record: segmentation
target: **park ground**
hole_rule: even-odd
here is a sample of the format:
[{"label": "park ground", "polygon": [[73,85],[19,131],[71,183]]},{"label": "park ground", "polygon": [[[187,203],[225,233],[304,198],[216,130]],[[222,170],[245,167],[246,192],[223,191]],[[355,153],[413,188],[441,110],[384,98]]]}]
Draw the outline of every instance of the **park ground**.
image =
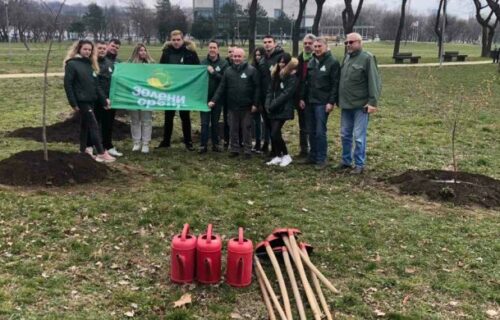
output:
[{"label": "park ground", "polygon": [[[276,227],[295,226],[303,229],[303,239],[315,246],[313,261],[341,291],[340,295],[326,294],[339,319],[490,319],[500,312],[499,210],[431,202],[420,196],[403,196],[383,181],[409,169],[443,169],[451,166],[451,118],[460,112],[457,150],[459,169],[500,179],[500,77],[493,65],[382,69],[383,91],[379,113],[371,118],[368,141],[368,170],[362,178],[339,174],[330,169],[320,172],[294,163],[285,170],[266,167],[258,156],[247,162],[229,159],[226,154],[208,154],[203,156],[185,151],[181,144],[180,125],[177,119],[173,147],[167,151],[153,151],[150,155],[131,154],[131,140],[118,141],[117,146],[126,156],[110,166],[116,171],[102,183],[62,188],[24,188],[0,187],[0,319],[122,319],[132,315],[139,319],[232,319],[265,319],[265,311],[257,284],[244,289],[234,289],[228,286],[172,285],[168,280],[170,239],[187,221],[198,234],[210,223],[227,238],[235,234],[238,226],[245,227],[247,236],[258,242]],[[41,124],[42,79],[10,79],[0,81],[0,161],[20,151],[42,149],[42,143],[8,136],[9,131]],[[6,61],[6,45],[1,47],[0,73],[41,72],[43,48],[39,47],[11,63]],[[60,77],[49,79],[48,110],[49,125],[59,122],[70,114]],[[335,165],[339,159],[339,113],[337,109],[330,115],[328,132],[330,164]],[[292,155],[298,152],[298,128],[295,120],[286,124],[285,133]],[[174,309],[172,304],[187,292],[191,293],[194,302],[186,308]],[[49,142],[49,149],[70,152],[78,151],[75,144]],[[59,48],[51,62],[51,71],[60,71],[65,48]],[[389,62],[391,47],[378,48],[381,62]],[[459,46],[459,50],[478,57],[478,47]],[[431,63],[435,50],[432,45],[421,45]],[[199,129],[199,116],[193,112],[193,130]],[[163,116],[157,112],[154,125],[160,126]],[[132,48],[126,46],[121,57],[126,57]],[[160,48],[154,48],[153,55],[158,58]],[[411,51],[419,53],[415,44]]]}]

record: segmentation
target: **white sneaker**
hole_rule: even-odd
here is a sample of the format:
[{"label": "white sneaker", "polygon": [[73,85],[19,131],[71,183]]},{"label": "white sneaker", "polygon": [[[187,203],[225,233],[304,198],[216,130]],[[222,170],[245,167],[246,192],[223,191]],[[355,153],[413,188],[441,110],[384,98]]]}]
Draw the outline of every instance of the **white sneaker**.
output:
[{"label": "white sneaker", "polygon": [[285,167],[289,165],[292,161],[292,159],[290,155],[287,155],[283,156],[281,161],[279,165],[282,167]]},{"label": "white sneaker", "polygon": [[141,144],[139,143],[134,143],[133,146],[132,151],[135,151],[133,152],[141,150]]},{"label": "white sneaker", "polygon": [[149,145],[147,144],[143,144],[142,147],[141,152],[144,153],[149,153]]},{"label": "white sneaker", "polygon": [[85,149],[85,153],[89,155],[94,159],[95,159],[95,155],[93,153],[93,147],[88,147]]},{"label": "white sneaker", "polygon": [[277,165],[281,163],[282,159],[283,158],[276,156],[278,157],[276,157],[274,158],[265,164],[269,165]]},{"label": "white sneaker", "polygon": [[120,152],[114,147],[106,151],[112,156],[115,157],[119,157],[123,156],[123,153]]},{"label": "white sneaker", "polygon": [[104,153],[95,157],[95,161],[99,162],[110,163],[115,161],[117,159],[113,157],[106,152],[104,152]]}]

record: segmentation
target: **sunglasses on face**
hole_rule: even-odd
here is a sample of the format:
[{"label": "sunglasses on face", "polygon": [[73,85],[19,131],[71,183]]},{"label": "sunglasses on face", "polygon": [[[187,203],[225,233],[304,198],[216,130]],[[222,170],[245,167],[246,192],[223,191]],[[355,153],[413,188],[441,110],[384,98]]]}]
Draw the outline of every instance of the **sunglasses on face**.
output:
[{"label": "sunglasses on face", "polygon": [[351,45],[356,42],[360,40],[351,40],[350,41],[346,41],[345,40],[344,45]]}]

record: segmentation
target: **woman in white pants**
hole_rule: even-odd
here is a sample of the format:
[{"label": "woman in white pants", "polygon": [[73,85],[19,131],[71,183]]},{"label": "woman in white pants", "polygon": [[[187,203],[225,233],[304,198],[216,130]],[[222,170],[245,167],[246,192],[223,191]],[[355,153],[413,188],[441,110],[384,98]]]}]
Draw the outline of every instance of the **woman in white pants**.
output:
[{"label": "woman in white pants", "polygon": [[[140,151],[143,153],[149,153],[149,144],[151,140],[152,130],[152,111],[136,110],[130,110],[131,124],[131,132],[133,143],[133,147],[132,151]],[[140,43],[135,46],[135,47],[129,60],[130,63],[154,63],[144,44]]]}]

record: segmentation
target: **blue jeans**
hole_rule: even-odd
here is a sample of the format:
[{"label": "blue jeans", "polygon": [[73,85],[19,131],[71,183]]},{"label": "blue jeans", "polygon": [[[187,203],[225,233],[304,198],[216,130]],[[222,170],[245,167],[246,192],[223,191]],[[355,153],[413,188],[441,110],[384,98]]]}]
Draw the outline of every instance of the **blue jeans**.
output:
[{"label": "blue jeans", "polygon": [[310,150],[309,155],[309,160],[317,164],[322,164],[326,162],[327,158],[327,126],[328,114],[325,110],[326,105],[322,104],[307,105],[305,109],[307,115],[306,118],[309,137]]},{"label": "blue jeans", "polygon": [[[342,164],[350,166],[352,164],[354,155],[354,163],[356,167],[364,168],[366,157],[366,138],[369,119],[368,113],[365,113],[362,108],[357,109],[341,109],[341,131],[342,153]],[[354,140],[355,147],[353,152],[353,139]]]},{"label": "blue jeans", "polygon": [[207,112],[200,112],[201,124],[201,136],[200,143],[201,147],[207,147],[209,138],[209,135],[211,135],[212,145],[215,146],[219,144],[218,124],[220,116],[222,110],[221,106],[216,105],[211,111]]}]

